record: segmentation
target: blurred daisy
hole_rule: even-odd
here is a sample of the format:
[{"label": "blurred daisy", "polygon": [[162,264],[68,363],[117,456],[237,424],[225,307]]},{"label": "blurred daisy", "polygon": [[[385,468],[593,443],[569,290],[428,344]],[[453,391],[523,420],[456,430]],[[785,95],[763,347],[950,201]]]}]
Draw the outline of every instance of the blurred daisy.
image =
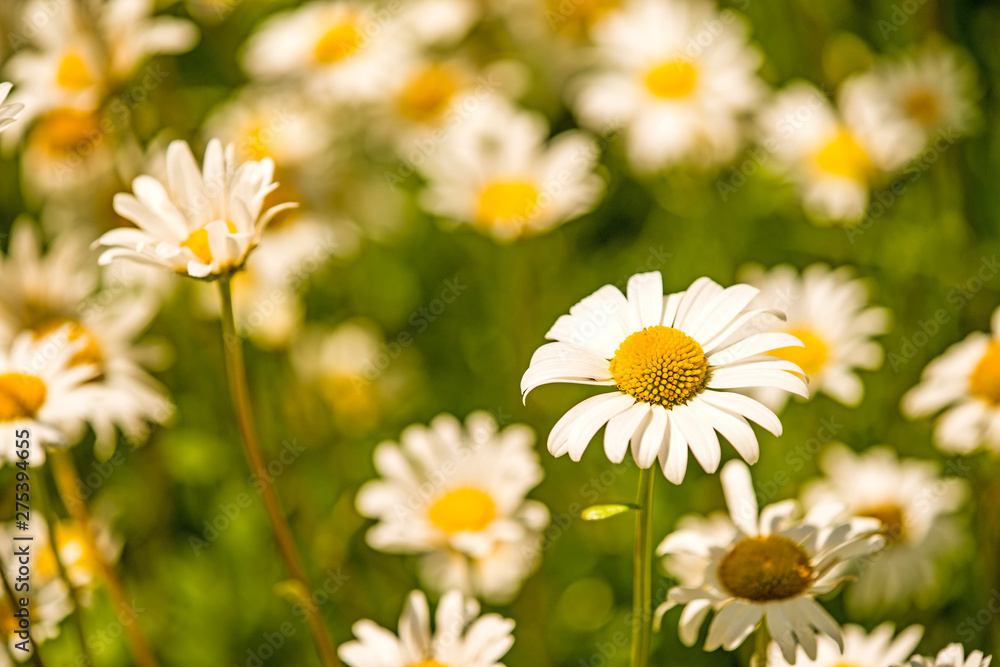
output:
[{"label": "blurred daisy", "polygon": [[67,107],[58,107],[39,116],[28,132],[21,165],[22,178],[29,193],[41,199],[57,195],[90,193],[114,178],[115,158],[109,135],[109,118],[98,111],[83,111]]},{"label": "blurred daisy", "polygon": [[843,649],[827,636],[817,636],[817,656],[811,660],[800,648],[797,653],[797,660],[786,661],[778,645],[772,642],[769,651],[769,664],[778,667],[833,667],[837,665],[850,665],[854,667],[890,667],[901,664],[910,656],[922,637],[923,627],[916,625],[910,626],[894,637],[894,625],[886,621],[868,633],[861,626],[850,624],[843,627]]},{"label": "blurred daisy", "polygon": [[0,84],[0,131],[4,130],[14,122],[20,115],[24,108],[23,104],[15,103],[3,104],[8,96],[13,85],[7,81]]},{"label": "blurred daisy", "polygon": [[971,333],[964,341],[953,345],[926,366],[922,374],[920,383],[905,394],[902,401],[902,411],[907,417],[918,418],[941,412],[935,428],[935,442],[945,453],[968,454],[983,446],[1000,455],[1000,307],[993,313],[991,321],[992,335],[980,332]]},{"label": "blurred daisy", "polygon": [[104,265],[118,258],[159,265],[192,277],[213,279],[222,274],[239,270],[258,243],[269,220],[279,212],[296,204],[281,204],[262,211],[265,197],[278,186],[272,180],[274,164],[269,158],[237,165],[233,145],[224,150],[219,140],[211,140],[207,146],[203,171],[199,168],[186,141],[173,141],[167,151],[167,187],[151,176],[140,176],[133,181],[133,194],[118,193],[114,198],[114,211],[135,224],[140,229],[118,228],[105,233],[93,245],[106,247],[99,262]]},{"label": "blurred daisy", "polygon": [[715,472],[722,458],[717,432],[722,434],[748,463],[755,463],[759,454],[757,438],[747,418],[780,436],[781,424],[773,412],[755,400],[733,390],[773,387],[808,397],[806,385],[796,364],[764,355],[774,350],[803,344],[794,336],[779,331],[746,335],[740,331],[766,313],[781,317],[779,312],[748,308],[760,290],[745,284],[724,289],[708,278],[697,279],[687,291],[664,296],[661,273],[653,272],[630,277],[626,297],[615,286],[605,286],[570,309],[570,313],[559,318],[545,337],[556,342],[544,345],[535,352],[521,382],[522,395],[543,384],[562,382],[606,386],[618,389],[588,398],[568,411],[554,426],[548,438],[548,450],[557,457],[567,453],[577,462],[595,434],[605,423],[604,450],[611,462],[622,462],[631,442],[632,456],[641,468],[649,468],[659,459],[665,477],[677,485],[685,478],[689,448],[701,466],[709,473]]},{"label": "blurred daisy", "polygon": [[711,3],[700,0],[636,0],[606,14],[590,31],[599,51],[599,70],[582,78],[572,106],[583,124],[603,134],[624,127],[628,156],[635,170],[650,172],[683,162],[712,166],[730,160],[742,142],[741,119],[758,101],[764,87],[755,74],[762,61],[760,53],[748,44],[746,24],[732,10],[719,15]]},{"label": "blurred daisy", "polygon": [[810,83],[796,82],[785,88],[759,113],[758,122],[761,143],[773,156],[779,169],[796,182],[807,211],[820,221],[856,222],[862,218],[867,209],[872,184],[901,167],[921,149],[921,137],[885,111],[884,94],[855,77],[841,85],[837,98],[837,109],[833,108],[826,96]]},{"label": "blurred daisy", "polygon": [[603,193],[603,180],[593,172],[600,153],[595,141],[580,131],[565,131],[546,143],[550,128],[542,115],[517,109],[504,100],[489,98],[481,101],[471,116],[451,128],[438,147],[419,168],[428,183],[419,201],[428,212],[462,223],[468,223],[501,240],[543,232],[592,210]]},{"label": "blurred daisy", "polygon": [[837,502],[845,508],[845,516],[871,517],[881,521],[886,547],[861,564],[859,582],[847,591],[847,602],[852,610],[882,615],[909,602],[927,602],[936,599],[943,583],[939,569],[942,557],[955,552],[963,542],[961,528],[951,516],[969,496],[966,482],[956,478],[941,478],[939,466],[933,462],[908,459],[899,460],[893,450],[887,447],[873,447],[858,455],[843,445],[836,443],[825,450],[819,463],[825,477],[808,484],[801,493],[806,508]]},{"label": "blurred daisy", "polygon": [[904,663],[905,667],[989,667],[993,656],[984,656],[981,651],[972,651],[966,657],[964,648],[961,644],[953,643],[943,649],[934,657],[912,656],[908,662]]},{"label": "blurred daisy", "polygon": [[692,646],[710,609],[716,612],[708,631],[705,650],[735,650],[762,621],[787,662],[794,664],[798,645],[812,661],[817,659],[817,634],[830,637],[842,652],[845,648],[838,623],[813,598],[833,590],[844,580],[836,575],[839,565],[875,550],[883,540],[878,535],[878,521],[857,518],[841,524],[834,521],[839,506],[816,508],[801,519],[794,519],[799,504],[790,500],[767,506],[759,513],[748,466],[739,461],[730,461],[722,470],[721,477],[734,531],[732,539],[716,542],[716,536],[688,530],[670,533],[657,549],[659,554],[684,554],[691,558],[702,558],[705,565],[700,583],[671,588],[659,614],[678,604],[686,605],[680,620],[680,640]]},{"label": "blurred daisy", "polygon": [[398,636],[368,620],[359,621],[352,627],[357,640],[345,643],[338,651],[340,657],[348,667],[504,667],[499,661],[508,651],[515,641],[511,634],[515,623],[496,614],[479,615],[479,604],[474,600],[466,599],[457,591],[448,592],[440,600],[436,614],[436,629],[431,632],[430,613],[426,597],[422,592],[414,591],[409,595],[399,622]]},{"label": "blurred daisy", "polygon": [[[888,309],[868,306],[868,287],[864,281],[854,278],[850,267],[831,268],[822,264],[813,264],[800,274],[790,265],[779,265],[768,271],[757,265],[746,266],[741,272],[740,279],[759,288],[761,292],[752,305],[783,311],[786,316],[785,322],[775,318],[763,319],[764,327],[793,334],[804,346],[773,350],[771,354],[792,362],[802,369],[809,381],[812,395],[822,392],[847,405],[857,405],[861,400],[864,390],[856,369],[874,370],[882,364],[883,350],[871,337],[888,332],[890,317]],[[787,399],[786,392],[769,388],[752,391],[753,396],[777,412],[783,407]]]},{"label": "blurred daisy", "polygon": [[423,554],[421,574],[425,584],[440,592],[454,586],[468,594],[496,601],[508,601],[537,566],[540,549],[520,549],[548,525],[549,515],[544,505],[525,497],[542,479],[543,473],[533,448],[534,434],[524,425],[512,425],[500,432],[494,419],[485,412],[475,412],[468,417],[464,426],[449,414],[436,417],[428,427],[413,425],[403,432],[400,445],[390,442],[379,445],[375,452],[376,469],[384,478],[366,483],[357,494],[358,512],[379,521],[367,534],[367,541],[373,548],[387,552]]}]

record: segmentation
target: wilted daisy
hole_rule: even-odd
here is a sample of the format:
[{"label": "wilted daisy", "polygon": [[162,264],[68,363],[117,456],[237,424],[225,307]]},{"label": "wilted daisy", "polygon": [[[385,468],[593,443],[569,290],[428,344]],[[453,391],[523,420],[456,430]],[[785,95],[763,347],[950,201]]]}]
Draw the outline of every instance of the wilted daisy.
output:
[{"label": "wilted daisy", "polygon": [[810,659],[817,659],[817,634],[830,637],[842,651],[845,647],[838,624],[813,598],[833,590],[843,581],[837,574],[840,564],[870,552],[881,544],[878,522],[872,519],[853,519],[842,523],[834,520],[841,508],[835,505],[815,508],[801,519],[795,518],[799,503],[789,500],[767,506],[758,514],[757,502],[748,467],[740,461],[730,461],[720,473],[734,531],[732,538],[718,541],[719,534],[706,534],[696,530],[681,530],[668,535],[658,548],[658,554],[684,555],[704,562],[701,582],[671,588],[659,614],[678,604],[686,605],[680,619],[680,639],[687,645],[693,645],[709,610],[714,612],[704,650],[735,650],[763,621],[787,662],[795,662],[796,647],[800,645]]},{"label": "wilted daisy", "polygon": [[950,453],[969,454],[982,446],[1000,454],[1000,307],[993,313],[991,321],[992,335],[977,331],[967,336],[965,340],[950,347],[940,356],[929,363],[923,371],[920,383],[904,395],[902,402],[903,413],[910,418],[924,417],[941,412],[935,428],[935,441],[939,448]]},{"label": "wilted daisy", "polygon": [[548,525],[549,513],[543,504],[524,498],[542,480],[543,472],[533,448],[534,434],[525,425],[513,425],[499,431],[495,420],[485,412],[470,413],[464,426],[450,415],[440,415],[427,427],[414,425],[402,432],[401,445],[391,442],[382,443],[375,451],[375,465],[382,478],[365,484],[358,493],[357,506],[362,514],[379,520],[366,536],[371,547],[388,552],[423,554],[421,572],[425,584],[438,591],[454,587],[468,594],[493,600],[509,600],[518,590],[523,580],[537,567],[540,551],[537,547],[539,533]]},{"label": "wilted daisy", "polygon": [[820,221],[856,222],[861,219],[867,208],[872,186],[899,168],[921,149],[921,137],[885,109],[883,91],[876,90],[855,77],[842,84],[838,92],[836,110],[824,94],[807,82],[796,82],[785,88],[759,113],[758,122],[761,143],[774,159],[778,168],[797,184],[807,212]]},{"label": "wilted daisy", "polygon": [[940,560],[961,546],[963,539],[959,525],[951,516],[968,497],[967,483],[957,478],[941,478],[939,466],[935,462],[912,459],[899,459],[890,447],[873,447],[858,455],[841,444],[833,444],[823,452],[820,465],[825,477],[808,484],[802,492],[803,502],[807,508],[835,502],[844,506],[844,517],[857,516],[879,519],[886,542],[885,548],[861,564],[859,582],[847,591],[847,601],[852,609],[875,614],[884,614],[908,602],[928,602],[936,599],[943,583],[940,570]]},{"label": "wilted daisy", "polygon": [[579,460],[596,432],[605,424],[604,449],[611,462],[622,462],[631,442],[632,456],[641,468],[649,468],[659,459],[665,477],[678,485],[685,476],[689,448],[701,466],[710,473],[718,468],[722,454],[716,431],[724,436],[747,462],[755,463],[759,454],[757,438],[747,419],[780,436],[781,424],[773,412],[755,400],[734,390],[773,387],[807,397],[808,393],[798,365],[766,354],[774,350],[803,344],[797,338],[784,332],[740,333],[764,314],[781,315],[775,311],[748,308],[760,290],[742,283],[725,289],[706,277],[697,279],[687,291],[664,296],[661,273],[653,272],[630,277],[626,297],[615,286],[605,286],[570,309],[570,314],[561,316],[545,336],[554,341],[537,349],[520,384],[524,395],[540,385],[557,382],[607,386],[617,389],[584,400],[565,414],[551,430],[547,447],[555,457],[568,453],[573,461]]},{"label": "wilted daisy", "polygon": [[603,193],[603,180],[593,172],[600,150],[593,139],[580,131],[567,131],[546,142],[549,132],[548,124],[541,114],[516,109],[507,101],[491,97],[481,101],[469,117],[451,127],[437,148],[418,168],[429,183],[420,198],[421,205],[430,212],[460,223],[472,224],[482,231],[502,240],[543,232],[590,211]]},{"label": "wilted daisy", "polygon": [[966,657],[964,648],[961,644],[953,643],[943,649],[934,657],[913,656],[905,663],[905,667],[989,667],[993,656],[986,656],[980,651],[972,651]]},{"label": "wilted daisy", "polygon": [[196,278],[214,278],[241,268],[248,255],[258,244],[268,221],[279,212],[295,204],[282,204],[263,210],[265,197],[278,186],[272,180],[274,164],[269,158],[237,165],[232,144],[224,150],[219,140],[211,140],[207,146],[203,170],[199,169],[187,142],[173,141],[166,152],[167,186],[149,176],[140,176],[133,181],[133,194],[118,193],[114,199],[115,212],[137,225],[138,229],[120,228],[105,233],[93,245],[106,247],[99,261],[104,265],[119,258],[159,265]]},{"label": "wilted daisy", "polygon": [[[869,294],[868,286],[863,280],[855,279],[850,267],[831,268],[822,264],[813,264],[800,274],[791,265],[779,265],[768,271],[757,265],[746,266],[741,272],[742,280],[761,289],[761,293],[751,305],[784,311],[786,321],[771,318],[763,320],[763,325],[770,330],[786,331],[802,341],[803,346],[774,350],[771,354],[789,360],[801,368],[808,378],[812,395],[822,392],[847,405],[857,405],[863,396],[863,384],[855,371],[859,369],[873,370],[880,366],[883,359],[882,347],[871,338],[888,331],[890,316],[888,309],[868,306]],[[774,410],[780,410],[788,399],[784,391],[764,388],[750,394]]]},{"label": "wilted daisy", "polygon": [[769,651],[769,664],[778,667],[833,667],[837,665],[850,665],[854,667],[891,667],[901,664],[910,656],[922,637],[923,627],[916,625],[910,626],[894,637],[894,624],[886,622],[873,629],[869,634],[861,626],[850,624],[843,626],[843,648],[830,638],[825,636],[817,636],[817,653],[815,659],[810,659],[801,648],[797,652],[796,660],[786,661],[778,645],[772,642]]},{"label": "wilted daisy", "polygon": [[504,667],[498,661],[508,652],[514,641],[512,634],[515,622],[495,614],[479,615],[479,605],[475,600],[465,599],[459,591],[450,591],[441,598],[435,616],[435,628],[432,633],[429,607],[425,595],[419,591],[414,591],[409,595],[399,622],[398,636],[368,620],[359,621],[352,627],[357,640],[344,643],[337,652],[347,667]]},{"label": "wilted daisy", "polygon": [[719,14],[712,3],[701,0],[636,0],[606,14],[590,31],[599,51],[597,72],[582,78],[572,106],[583,124],[603,134],[624,126],[628,156],[634,168],[645,173],[683,162],[709,166],[730,160],[742,142],[741,119],[757,102],[764,87],[755,74],[762,61],[760,53],[748,44],[746,23],[732,10]]}]

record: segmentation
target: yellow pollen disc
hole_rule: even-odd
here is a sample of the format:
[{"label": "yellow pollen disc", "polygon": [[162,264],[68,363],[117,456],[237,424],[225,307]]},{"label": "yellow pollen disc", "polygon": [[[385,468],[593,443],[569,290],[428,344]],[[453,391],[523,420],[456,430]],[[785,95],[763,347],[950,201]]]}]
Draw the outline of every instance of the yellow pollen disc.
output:
[{"label": "yellow pollen disc", "polygon": [[646,76],[646,84],[648,88],[655,96],[665,99],[678,99],[686,97],[692,93],[697,83],[698,73],[694,65],[686,61],[676,60],[661,64],[648,72]]},{"label": "yellow pollen disc", "polygon": [[[205,264],[210,264],[214,259],[211,251],[208,234],[207,230],[203,228],[191,233],[180,245],[188,249],[201,261]],[[230,233],[236,233],[237,229],[232,222],[227,221],[227,227]]]},{"label": "yellow pollen disc", "polygon": [[361,36],[354,24],[349,22],[340,24],[332,28],[321,37],[315,48],[315,57],[318,62],[328,64],[337,62],[355,53],[361,46]]},{"label": "yellow pollen disc", "polygon": [[32,143],[38,143],[48,154],[61,158],[72,155],[87,154],[103,139],[98,116],[93,113],[66,109],[57,109],[43,116],[31,131]]},{"label": "yellow pollen disc", "polygon": [[491,224],[508,221],[525,221],[535,214],[540,194],[536,187],[531,183],[525,180],[512,180],[495,182],[488,185],[480,192],[477,219],[480,223]]},{"label": "yellow pollen disc", "polygon": [[932,126],[939,122],[942,114],[941,104],[938,96],[929,90],[923,89],[917,89],[906,96],[903,104],[906,114],[924,126]]},{"label": "yellow pollen disc", "polygon": [[56,318],[38,325],[34,329],[34,338],[38,340],[66,326],[70,327],[68,338],[69,342],[83,341],[83,346],[70,360],[69,365],[100,365],[104,359],[97,340],[92,333],[76,321],[65,318]]},{"label": "yellow pollen disc", "polygon": [[401,91],[397,102],[400,113],[406,118],[423,123],[429,123],[440,118],[447,108],[458,89],[458,80],[449,67],[439,64],[433,64],[412,75]]},{"label": "yellow pollen disc", "polygon": [[619,346],[610,363],[610,370],[618,388],[643,402],[657,404],[669,408],[684,404],[706,388],[709,378],[709,364],[700,344],[681,330],[658,325],[643,329],[628,336]]},{"label": "yellow pollen disc", "polygon": [[43,381],[37,377],[30,375],[18,373],[5,373],[0,375],[0,422],[6,422],[34,418],[40,408],[44,405],[47,394],[47,388]]},{"label": "yellow pollen disc", "polygon": [[449,491],[438,498],[428,510],[428,519],[442,531],[450,533],[469,531],[475,532],[484,530],[496,518],[496,508],[493,499],[487,493],[475,488],[465,487]]},{"label": "yellow pollen disc", "polygon": [[898,505],[884,505],[873,507],[858,513],[858,516],[878,519],[882,525],[882,534],[886,537],[889,542],[897,542],[902,541],[905,537],[905,516],[903,511]]},{"label": "yellow pollen disc", "polygon": [[803,593],[811,584],[813,572],[807,554],[791,540],[777,535],[750,537],[738,542],[721,562],[718,569],[718,576],[724,587],[735,596],[757,602],[787,599]]},{"label": "yellow pollen disc", "polygon": [[414,663],[406,667],[448,667],[448,666],[433,659],[427,659],[418,663]]},{"label": "yellow pollen disc", "polygon": [[594,24],[609,11],[621,5],[620,0],[572,0],[568,2],[564,0],[546,0],[547,10],[547,15],[550,24],[555,31],[574,37],[583,37]]},{"label": "yellow pollen disc", "polygon": [[55,530],[57,544],[67,566],[85,569],[95,575],[101,571],[101,558],[90,546],[90,542],[83,526],[75,522],[65,522],[57,525]]},{"label": "yellow pollen disc", "polygon": [[806,329],[791,329],[788,333],[798,338],[804,343],[804,347],[792,346],[773,350],[769,354],[789,361],[799,366],[807,377],[813,377],[822,371],[829,358],[829,348],[823,340],[810,330]]},{"label": "yellow pollen disc", "polygon": [[94,84],[94,79],[91,75],[82,57],[78,53],[70,52],[65,55],[60,63],[57,73],[56,78],[57,83],[60,87],[76,91],[84,90]]},{"label": "yellow pollen disc", "polygon": [[1000,406],[1000,342],[996,341],[990,343],[989,347],[974,369],[970,377],[970,393],[994,406]]},{"label": "yellow pollen disc", "polygon": [[840,131],[837,136],[822,148],[816,155],[816,163],[820,170],[831,174],[848,178],[859,181],[866,181],[874,168],[867,153],[847,131]]}]

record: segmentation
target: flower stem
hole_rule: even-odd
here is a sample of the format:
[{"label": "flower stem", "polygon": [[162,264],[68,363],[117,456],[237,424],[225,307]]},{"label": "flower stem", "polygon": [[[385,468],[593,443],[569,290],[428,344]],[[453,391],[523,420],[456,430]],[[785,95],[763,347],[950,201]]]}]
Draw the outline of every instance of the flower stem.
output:
[{"label": "flower stem", "polygon": [[750,667],[767,667],[768,663],[768,650],[771,639],[771,636],[766,624],[766,619],[762,619],[756,633],[755,649],[751,660]]},{"label": "flower stem", "polygon": [[632,633],[632,648],[631,667],[648,667],[649,663],[653,615],[651,611],[652,517],[654,468],[640,469],[639,487],[637,499],[635,550],[634,555]]},{"label": "flower stem", "polygon": [[226,275],[218,279],[222,302],[222,319],[223,339],[229,385],[245,455],[254,475],[259,482],[266,510],[275,540],[286,568],[293,580],[296,596],[304,600],[302,607],[306,611],[308,624],[324,667],[340,667],[334,644],[315,606],[309,601],[311,590],[288,523],[273,485],[257,440],[250,401],[242,351],[242,343],[236,331],[232,294],[231,277]]},{"label": "flower stem", "polygon": [[[7,564],[0,561],[0,580],[2,580],[3,590],[11,604],[11,613],[17,605],[17,595],[9,580],[6,568]],[[35,667],[44,667],[44,663],[40,655],[37,644],[32,643],[31,660]],[[0,640],[4,645],[7,653],[11,660],[12,665],[19,664],[14,657],[7,636],[0,636]]]},{"label": "flower stem", "polygon": [[[79,475],[69,452],[65,450],[55,450],[50,453],[56,484],[65,506],[74,520],[80,527],[90,551],[94,556],[114,606],[123,619],[134,616],[126,590],[116,571],[104,559],[93,531],[93,521],[81,490]],[[142,631],[137,619],[133,618],[133,622],[123,623],[124,633],[135,663],[140,667],[157,667],[158,663]]]}]

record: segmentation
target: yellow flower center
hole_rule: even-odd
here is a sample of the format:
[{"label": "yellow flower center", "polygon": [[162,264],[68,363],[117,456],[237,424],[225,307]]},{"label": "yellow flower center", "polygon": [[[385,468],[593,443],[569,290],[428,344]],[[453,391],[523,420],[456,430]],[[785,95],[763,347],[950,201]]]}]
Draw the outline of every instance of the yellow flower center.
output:
[{"label": "yellow flower center", "polygon": [[419,71],[409,78],[401,91],[397,102],[400,113],[406,118],[423,123],[429,123],[439,118],[445,111],[458,89],[458,80],[449,67],[439,64],[433,64]]},{"label": "yellow flower center", "polygon": [[361,35],[353,22],[346,22],[335,26],[326,32],[317,43],[315,49],[315,57],[318,62],[325,64],[335,63],[355,53],[361,46]]},{"label": "yellow flower center", "polygon": [[610,370],[619,389],[644,402],[657,404],[669,408],[684,404],[706,388],[709,378],[709,364],[700,344],[682,331],[670,327],[658,325],[643,329],[628,336],[620,345],[610,363]]},{"label": "yellow flower center", "polygon": [[64,326],[68,326],[69,330],[68,338],[69,342],[83,341],[83,346],[70,360],[69,365],[101,365],[103,357],[98,341],[89,330],[77,321],[66,318],[53,318],[34,327],[34,338],[38,340],[60,329]]},{"label": "yellow flower center", "polygon": [[90,547],[90,542],[83,526],[75,522],[64,522],[58,524],[55,531],[56,539],[60,553],[67,567],[84,569],[95,575],[101,571],[101,557]]},{"label": "yellow flower center", "polygon": [[691,94],[697,83],[698,73],[694,65],[689,62],[680,60],[674,60],[662,64],[649,71],[646,76],[646,84],[648,88],[655,96],[665,99],[677,99],[686,97]]},{"label": "yellow flower center", "polygon": [[32,140],[42,147],[48,154],[60,158],[89,153],[93,146],[104,139],[97,114],[64,108],[52,111],[41,118],[32,130]]},{"label": "yellow flower center", "polygon": [[573,37],[583,37],[596,22],[607,13],[621,4],[619,0],[554,0],[546,0],[547,10],[547,15],[550,25],[557,31]]},{"label": "yellow flower center", "polygon": [[848,178],[859,181],[867,181],[873,166],[867,153],[859,144],[852,135],[845,131],[841,131],[816,154],[816,163],[820,170],[831,174]]},{"label": "yellow flower center", "polygon": [[469,531],[475,532],[484,530],[496,518],[496,508],[493,499],[487,493],[475,488],[465,487],[449,491],[436,500],[428,510],[428,519],[442,531],[450,533]]},{"label": "yellow flower center", "polygon": [[506,221],[522,221],[531,217],[535,212],[540,194],[537,188],[531,183],[526,180],[496,181],[486,186],[480,193],[479,202],[478,221],[487,224],[493,224]]},{"label": "yellow flower center", "polygon": [[798,338],[804,343],[804,347],[791,346],[773,350],[769,354],[789,361],[799,366],[807,377],[813,377],[822,371],[829,358],[829,348],[824,341],[809,329],[793,329],[787,332]]},{"label": "yellow flower center", "polygon": [[986,352],[977,364],[970,377],[970,393],[994,406],[1000,406],[1000,341],[995,341],[990,343]]},{"label": "yellow flower center", "polygon": [[718,576],[724,587],[733,595],[756,602],[764,602],[791,598],[804,592],[811,584],[813,572],[807,554],[791,540],[777,535],[750,537],[738,542],[721,562],[718,569]]},{"label": "yellow flower center", "polygon": [[[207,230],[203,228],[191,233],[180,245],[185,248],[187,248],[201,261],[205,264],[210,264],[214,259],[210,248],[209,237]],[[227,227],[230,233],[236,233],[237,229],[232,222],[227,221]]]},{"label": "yellow flower center", "polygon": [[859,512],[858,516],[878,519],[882,525],[882,533],[890,543],[902,541],[906,537],[905,522],[905,516],[903,510],[897,505],[889,504],[870,508],[864,511]]},{"label": "yellow flower center", "polygon": [[433,659],[427,659],[417,663],[413,663],[407,667],[448,667],[448,666]]},{"label": "yellow flower center", "polygon": [[47,387],[41,379],[35,376],[19,373],[5,373],[0,375],[0,422],[7,422],[24,419],[33,419],[44,404],[47,394]]},{"label": "yellow flower center", "polygon": [[941,104],[938,96],[928,89],[916,89],[906,96],[903,104],[906,114],[924,126],[932,126],[939,122],[942,114]]},{"label": "yellow flower center", "polygon": [[60,87],[76,91],[84,90],[94,84],[94,79],[91,75],[87,66],[81,55],[75,52],[68,52],[63,57],[58,68],[56,78],[57,83]]}]

